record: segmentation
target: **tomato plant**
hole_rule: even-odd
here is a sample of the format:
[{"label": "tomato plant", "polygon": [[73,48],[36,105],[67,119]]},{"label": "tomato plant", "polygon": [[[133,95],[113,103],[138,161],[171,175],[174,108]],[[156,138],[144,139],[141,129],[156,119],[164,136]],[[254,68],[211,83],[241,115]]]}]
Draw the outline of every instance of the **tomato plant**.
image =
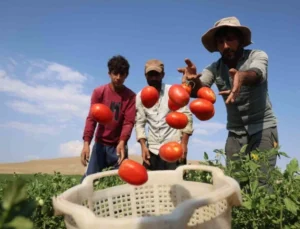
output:
[{"label": "tomato plant", "polygon": [[188,118],[184,113],[175,111],[174,112],[170,112],[166,117],[166,121],[170,127],[177,129],[181,129],[185,128],[188,123]]},{"label": "tomato plant", "polygon": [[135,185],[141,185],[148,181],[148,175],[147,171],[145,167],[139,163],[133,160],[129,159],[125,159],[121,164],[118,170],[118,174],[122,180],[130,184]]},{"label": "tomato plant", "polygon": [[174,142],[168,142],[162,145],[159,150],[159,154],[162,159],[168,162],[175,162],[181,158],[184,152],[183,153],[183,149],[180,143],[176,142],[172,141]]},{"label": "tomato plant", "polygon": [[188,93],[182,86],[183,85],[175,84],[171,86],[168,93],[170,99],[176,104],[181,107],[182,107],[188,104],[190,99],[190,95]]},{"label": "tomato plant", "polygon": [[111,122],[113,118],[113,114],[109,107],[105,105],[100,103],[95,103],[97,104],[92,104],[91,109],[91,114],[94,120],[95,120],[99,123],[104,125],[109,123]]},{"label": "tomato plant", "polygon": [[209,101],[214,104],[216,101],[216,96],[214,92],[211,88],[207,87],[201,87],[197,92],[197,97],[200,98],[205,99]]},{"label": "tomato plant", "polygon": [[147,86],[143,88],[141,92],[141,99],[142,103],[146,108],[150,108],[154,106],[157,102],[159,98],[159,93],[156,88],[155,88],[152,86]]},{"label": "tomato plant", "polygon": [[211,119],[214,116],[215,112],[214,106],[210,101],[200,98],[193,100],[190,104],[190,109],[191,111],[199,120],[204,121]]},{"label": "tomato plant", "polygon": [[180,107],[180,106],[175,103],[170,99],[168,99],[168,106],[170,110],[175,111],[181,108]]}]

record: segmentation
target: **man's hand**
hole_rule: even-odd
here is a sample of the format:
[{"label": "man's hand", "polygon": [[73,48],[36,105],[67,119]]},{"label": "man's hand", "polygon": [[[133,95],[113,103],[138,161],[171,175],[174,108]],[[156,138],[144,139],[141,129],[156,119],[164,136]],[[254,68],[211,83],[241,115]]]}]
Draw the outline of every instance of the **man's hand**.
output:
[{"label": "man's hand", "polygon": [[144,146],[143,148],[142,146],[142,158],[145,163],[149,165],[150,165],[150,160],[149,162],[150,157],[150,153],[148,148]]},{"label": "man's hand", "polygon": [[241,86],[242,86],[243,80],[243,76],[241,72],[236,70],[236,69],[233,68],[229,70],[230,77],[232,78],[233,82],[232,90],[223,91],[219,92],[219,95],[229,95],[225,103],[227,104],[235,102],[236,99],[239,94]]},{"label": "man's hand", "polygon": [[187,144],[183,142],[181,142],[181,145],[183,149],[183,154],[181,158],[180,157],[179,162],[182,162],[186,159],[188,150]]},{"label": "man's hand", "polygon": [[119,157],[118,162],[119,166],[124,159],[125,157],[125,143],[122,139],[118,144],[116,148],[116,152],[118,157]]},{"label": "man's hand", "polygon": [[85,142],[81,153],[81,162],[83,166],[86,166],[88,161],[89,161],[90,152],[90,148],[89,144]]},{"label": "man's hand", "polygon": [[202,74],[197,74],[197,70],[196,66],[192,63],[190,59],[186,58],[188,59],[185,59],[185,64],[186,62],[187,66],[183,68],[177,68],[178,72],[183,73],[182,82],[183,83],[185,83],[188,79],[188,81],[192,81],[199,78],[201,75]]},{"label": "man's hand", "polygon": [[197,74],[197,69],[194,63],[192,63],[190,59],[185,59],[185,64],[186,62],[187,66],[183,68],[177,68],[178,72],[183,73],[182,79],[182,83],[186,83],[188,82],[192,87],[192,94],[195,94],[201,86],[201,82],[199,78],[201,75],[201,73]]}]

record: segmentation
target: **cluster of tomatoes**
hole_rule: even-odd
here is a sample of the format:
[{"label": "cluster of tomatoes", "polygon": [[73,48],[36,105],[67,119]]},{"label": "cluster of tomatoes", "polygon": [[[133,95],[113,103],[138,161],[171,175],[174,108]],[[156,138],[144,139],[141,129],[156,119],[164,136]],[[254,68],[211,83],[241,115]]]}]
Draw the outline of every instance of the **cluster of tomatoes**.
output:
[{"label": "cluster of tomatoes", "polygon": [[[169,109],[171,110],[166,117],[166,121],[170,127],[177,129],[184,129],[188,123],[188,117],[183,113],[177,110],[189,104],[190,111],[200,120],[205,121],[211,119],[215,113],[214,105],[216,98],[214,91],[207,87],[201,87],[197,93],[197,98],[190,102],[191,86],[187,84],[175,84],[170,87],[168,94],[169,97],[168,104]],[[133,185],[141,185],[148,181],[148,176],[147,171],[144,166],[137,162],[126,158],[121,164],[118,171],[118,175],[126,182]],[[174,162],[180,159],[184,153],[181,144],[172,140],[162,145],[159,150],[159,154],[162,159],[168,162]],[[100,103],[91,105],[91,116],[99,123],[104,125],[112,121],[113,115],[112,111],[105,105]],[[159,101],[159,92],[153,86],[145,86],[141,92],[141,101],[144,107],[149,108],[153,107]]]}]

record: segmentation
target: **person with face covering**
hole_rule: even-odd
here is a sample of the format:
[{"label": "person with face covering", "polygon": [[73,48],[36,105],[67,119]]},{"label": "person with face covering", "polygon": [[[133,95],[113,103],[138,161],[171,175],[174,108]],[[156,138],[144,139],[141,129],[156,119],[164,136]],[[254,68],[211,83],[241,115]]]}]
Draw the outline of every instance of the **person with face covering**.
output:
[{"label": "person with face covering", "polygon": [[[155,59],[150,59],[145,66],[145,75],[148,85],[156,88],[159,93],[159,100],[153,107],[149,108],[144,107],[141,101],[141,91],[136,94],[136,111],[137,109],[135,127],[137,140],[141,146],[143,162],[144,167],[149,170],[174,170],[179,166],[185,164],[188,150],[188,141],[193,132],[193,123],[192,114],[186,105],[178,110],[188,116],[188,125],[183,129],[174,129],[168,125],[165,119],[167,114],[171,111],[168,106],[168,98],[169,100],[168,92],[171,86],[162,82],[162,80],[165,74],[164,69],[164,65],[162,61]],[[159,155],[159,148],[165,143],[170,141],[176,141],[181,143],[184,153],[181,159],[173,163],[164,161]],[[146,124],[148,124],[148,136],[146,133]]]},{"label": "person with face covering", "polygon": [[[247,27],[241,25],[239,20],[235,17],[228,17],[221,19],[215,23],[213,27],[202,36],[202,42],[205,48],[210,52],[218,52],[222,55],[218,60],[206,67],[201,74],[197,74],[197,69],[194,63],[190,59],[185,59],[186,67],[177,69],[179,72],[183,73],[182,82],[192,81],[194,85],[191,96],[196,98],[198,89],[203,86],[210,87],[215,83],[225,103],[227,112],[227,123],[228,135],[225,147],[225,151],[227,156],[227,162],[239,159],[233,155],[239,153],[242,147],[247,144],[245,153],[250,155],[252,151],[258,149],[262,151],[270,150],[278,145],[277,120],[272,109],[272,106],[268,92],[268,56],[265,51],[248,49],[244,48],[252,43],[251,38],[251,30]],[[277,156],[276,155],[269,157],[269,165],[275,168]],[[261,179],[260,183],[265,184],[267,179]],[[262,165],[261,169],[266,172],[266,167]]]},{"label": "person with face covering", "polygon": [[[111,123],[104,125],[98,124],[93,118],[90,110],[86,119],[86,121],[83,136],[84,145],[81,154],[81,163],[87,168],[82,180],[88,175],[102,171],[103,169],[111,167],[117,169],[123,160],[128,157],[128,152],[127,143],[131,135],[135,120],[135,115],[136,111],[135,106],[135,100],[136,94],[130,89],[124,85],[126,79],[129,74],[129,70],[130,66],[126,58],[120,55],[111,57],[107,63],[108,69],[108,74],[110,78],[110,82],[106,84],[101,85],[94,89],[91,98],[91,106],[96,103],[101,103],[109,107],[113,114],[113,119]],[[90,144],[95,134],[95,143],[93,146],[91,156],[90,153]],[[97,131],[95,132],[97,126]]]}]

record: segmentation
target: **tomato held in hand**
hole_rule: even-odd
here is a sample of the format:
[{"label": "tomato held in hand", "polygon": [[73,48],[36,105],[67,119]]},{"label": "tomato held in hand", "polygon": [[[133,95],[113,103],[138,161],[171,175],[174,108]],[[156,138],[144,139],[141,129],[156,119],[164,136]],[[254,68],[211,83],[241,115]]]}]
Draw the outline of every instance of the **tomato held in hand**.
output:
[{"label": "tomato held in hand", "polygon": [[214,106],[210,101],[200,98],[193,100],[190,104],[190,109],[191,111],[199,120],[204,121],[211,119],[214,115],[215,111],[214,110]]},{"label": "tomato held in hand", "polygon": [[211,88],[207,87],[201,87],[197,92],[197,96],[198,98],[202,98],[207,100],[214,104],[216,101],[216,96],[214,92]]},{"label": "tomato held in hand", "polygon": [[168,162],[175,162],[181,158],[184,152],[183,153],[183,149],[180,143],[176,142],[167,142],[160,147],[159,152],[160,157],[164,160]]},{"label": "tomato held in hand", "polygon": [[122,180],[132,185],[141,185],[147,182],[148,178],[148,174],[146,169],[144,166],[137,162],[133,160],[129,159],[125,159],[121,164],[118,170],[118,174]]},{"label": "tomato held in hand", "polygon": [[190,95],[191,94],[192,88],[189,84],[185,83],[183,83],[182,86],[188,93]]},{"label": "tomato held in hand", "polygon": [[189,102],[190,97],[188,93],[182,86],[183,85],[175,84],[171,86],[168,93],[169,97],[172,101],[173,102],[179,106],[182,107],[188,104]]},{"label": "tomato held in hand", "polygon": [[150,108],[154,106],[157,102],[159,98],[159,94],[157,90],[157,89],[152,86],[147,86],[143,88],[141,92],[141,99],[142,103],[146,108]]},{"label": "tomato held in hand", "polygon": [[175,112],[171,112],[165,117],[166,121],[170,127],[177,129],[181,129],[185,128],[188,123],[188,118],[184,113],[173,111]]},{"label": "tomato held in hand", "polygon": [[94,120],[99,123],[104,125],[109,123],[111,122],[113,118],[113,114],[109,107],[105,105],[100,103],[96,103],[91,105],[91,114]]},{"label": "tomato held in hand", "polygon": [[181,109],[179,108],[181,107],[176,104],[170,99],[168,99],[168,106],[170,110],[175,111],[179,109]]}]

